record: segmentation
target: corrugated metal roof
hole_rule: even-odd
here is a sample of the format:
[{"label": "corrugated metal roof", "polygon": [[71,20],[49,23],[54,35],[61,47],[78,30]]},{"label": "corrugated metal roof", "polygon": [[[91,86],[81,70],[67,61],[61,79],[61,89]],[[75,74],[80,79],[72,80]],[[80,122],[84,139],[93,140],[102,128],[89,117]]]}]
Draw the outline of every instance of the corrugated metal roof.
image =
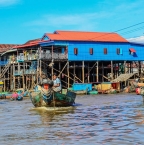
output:
[{"label": "corrugated metal roof", "polygon": [[4,52],[11,49],[15,46],[17,45],[15,44],[0,44],[0,53]]},{"label": "corrugated metal roof", "polygon": [[67,41],[65,40],[70,41],[89,41],[104,42],[129,42],[118,34],[116,33],[97,32],[90,32],[74,31],[55,31],[53,34],[49,33],[44,34],[51,40],[63,40]]},{"label": "corrugated metal roof", "polygon": [[17,48],[23,48],[33,46],[35,46],[39,44],[40,41],[41,43],[41,39],[33,39],[35,40],[30,40],[25,43],[25,44],[14,47]]}]

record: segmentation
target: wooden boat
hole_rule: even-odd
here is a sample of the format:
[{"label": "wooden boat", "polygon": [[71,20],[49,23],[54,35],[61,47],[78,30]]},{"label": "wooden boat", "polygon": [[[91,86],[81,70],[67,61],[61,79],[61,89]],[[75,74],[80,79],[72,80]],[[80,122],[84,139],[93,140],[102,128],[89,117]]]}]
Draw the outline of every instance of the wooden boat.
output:
[{"label": "wooden boat", "polygon": [[140,95],[144,96],[144,87],[140,87]]},{"label": "wooden boat", "polygon": [[24,88],[20,88],[15,91],[21,96],[26,97],[28,96],[28,91],[23,89]]},{"label": "wooden boat", "polygon": [[41,106],[50,107],[54,107],[54,106],[58,107],[71,106],[75,103],[76,93],[72,92],[73,91],[69,91],[65,94],[61,94],[60,92],[55,92],[51,89],[50,88],[47,94],[42,93],[42,91],[38,90],[33,90],[29,91],[29,93],[28,94],[31,100],[33,105],[36,107],[43,107]]},{"label": "wooden boat", "polygon": [[14,93],[10,92],[1,92],[0,95],[0,99],[8,99],[13,100],[22,101],[24,96],[25,97],[26,97],[28,93],[28,91],[24,91],[24,90],[22,87],[21,89],[17,89],[16,91],[18,94],[18,98],[16,99],[12,99],[12,94]]}]

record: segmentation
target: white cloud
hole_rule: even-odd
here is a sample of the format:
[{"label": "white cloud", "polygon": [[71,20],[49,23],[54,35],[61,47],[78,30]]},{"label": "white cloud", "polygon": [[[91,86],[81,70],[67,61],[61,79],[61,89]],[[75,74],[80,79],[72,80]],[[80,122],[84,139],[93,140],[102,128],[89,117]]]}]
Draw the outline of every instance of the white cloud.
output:
[{"label": "white cloud", "polygon": [[107,18],[113,14],[106,12],[108,13],[102,12],[100,13],[89,13],[73,14],[67,14],[62,15],[54,14],[44,15],[40,18],[36,20],[34,20],[30,22],[25,23],[26,26],[30,26],[43,27],[53,27],[59,29],[64,29],[65,26],[78,30],[88,30],[90,31],[96,29],[98,25],[97,21],[98,19],[102,19],[107,17]]},{"label": "white cloud", "polygon": [[16,4],[21,0],[0,0],[0,6],[9,6],[15,4]]},{"label": "white cloud", "polygon": [[126,39],[130,42],[143,43],[144,45],[144,36],[140,36],[138,37]]}]

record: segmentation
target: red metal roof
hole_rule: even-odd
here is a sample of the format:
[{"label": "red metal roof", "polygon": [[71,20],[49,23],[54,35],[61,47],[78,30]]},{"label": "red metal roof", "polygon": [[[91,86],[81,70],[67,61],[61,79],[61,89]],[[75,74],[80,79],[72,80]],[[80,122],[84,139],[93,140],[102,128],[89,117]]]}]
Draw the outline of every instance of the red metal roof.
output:
[{"label": "red metal roof", "polygon": [[15,44],[0,44],[0,53],[4,52],[11,49],[15,46],[17,45]]},{"label": "red metal roof", "polygon": [[25,43],[25,44],[14,47],[17,48],[23,48],[33,46],[35,46],[39,44],[39,42],[42,42],[40,40],[42,39],[33,39],[35,40],[30,40]]},{"label": "red metal roof", "polygon": [[63,40],[67,41],[65,40],[70,41],[89,41],[104,42],[129,42],[118,34],[116,33],[97,32],[89,32],[73,31],[55,31],[53,34],[48,33],[44,34],[49,37],[48,38],[51,40],[61,40],[65,41]]}]

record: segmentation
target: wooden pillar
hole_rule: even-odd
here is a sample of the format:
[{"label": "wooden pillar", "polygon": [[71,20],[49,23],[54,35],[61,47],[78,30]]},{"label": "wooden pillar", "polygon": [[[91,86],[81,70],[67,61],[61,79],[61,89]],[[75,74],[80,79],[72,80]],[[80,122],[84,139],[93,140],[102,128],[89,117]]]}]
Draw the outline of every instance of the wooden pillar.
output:
[{"label": "wooden pillar", "polygon": [[85,76],[84,75],[84,61],[82,61],[82,82],[84,83]]},{"label": "wooden pillar", "polygon": [[70,78],[69,69],[69,63],[68,61],[67,68],[68,81],[67,84],[68,82],[68,89],[70,86],[70,81],[69,76]]},{"label": "wooden pillar", "polygon": [[13,77],[12,79],[13,74],[12,76],[13,72],[13,66],[11,64],[10,69],[10,90],[14,89],[12,88],[13,82]]},{"label": "wooden pillar", "polygon": [[89,69],[89,61],[88,63],[88,84],[90,82],[90,78]]},{"label": "wooden pillar", "polygon": [[75,78],[76,74],[75,69],[75,63],[74,61],[73,69],[74,79],[74,84],[75,82]]},{"label": "wooden pillar", "polygon": [[133,64],[133,60],[132,63],[132,74],[133,72],[133,67],[134,69]]},{"label": "wooden pillar", "polygon": [[[61,62],[59,60],[59,71],[61,71]],[[61,80],[61,75],[59,77]]]},{"label": "wooden pillar", "polygon": [[31,75],[32,81],[31,85],[31,89],[33,89],[34,83],[34,75]]},{"label": "wooden pillar", "polygon": [[28,89],[27,85],[28,83],[28,78],[26,74],[26,81],[25,88]]},{"label": "wooden pillar", "polygon": [[[51,73],[51,78],[53,81],[53,66],[52,64]],[[54,59],[53,54],[53,44],[52,46],[52,63],[54,63],[54,60],[53,57]]]},{"label": "wooden pillar", "polygon": [[104,82],[104,76],[103,78],[104,74],[104,70],[103,61],[102,63],[102,82]]},{"label": "wooden pillar", "polygon": [[37,67],[36,78],[37,76],[36,81],[38,85],[39,82],[39,78],[40,71],[39,67],[40,69],[39,65],[39,61],[41,57],[40,47],[39,49],[38,47],[38,54]]},{"label": "wooden pillar", "polygon": [[116,77],[118,77],[120,73],[119,70],[120,70],[119,65],[119,61],[118,64],[118,76]]},{"label": "wooden pillar", "polygon": [[[1,70],[1,64],[0,67],[0,75],[1,73],[2,68]],[[1,55],[0,57],[0,63],[1,61]]]},{"label": "wooden pillar", "polygon": [[15,74],[14,76],[15,72],[15,66],[13,62],[13,89],[15,89]]},{"label": "wooden pillar", "polygon": [[132,62],[130,62],[130,73],[132,73]]},{"label": "wooden pillar", "polygon": [[92,82],[94,82],[95,78],[94,73],[95,75],[94,71],[95,73],[94,69],[92,70],[93,78]]},{"label": "wooden pillar", "polygon": [[6,86],[5,75],[4,76],[4,93],[6,90]]},{"label": "wooden pillar", "polygon": [[78,68],[79,72],[78,70],[79,74],[79,77],[82,81],[82,73],[80,68]]},{"label": "wooden pillar", "polygon": [[22,78],[23,82],[22,80],[23,84],[23,88],[25,89],[25,81],[24,77],[25,71],[25,63],[23,61],[23,71]]},{"label": "wooden pillar", "polygon": [[113,61],[111,61],[111,74],[112,78],[111,78],[113,81]]},{"label": "wooden pillar", "polygon": [[97,61],[96,74],[97,75],[96,78],[96,82],[99,82],[99,69],[98,68],[99,62]]},{"label": "wooden pillar", "polygon": [[[43,58],[40,58],[39,63],[39,69],[40,79],[40,83],[42,83],[42,77],[41,79],[42,73],[42,64],[41,59]],[[42,50],[40,46],[40,56],[42,52],[41,50]]]},{"label": "wooden pillar", "polygon": [[126,61],[124,61],[124,74],[126,74]]},{"label": "wooden pillar", "polygon": [[141,62],[139,60],[138,64],[139,62],[139,76],[141,76]]}]

